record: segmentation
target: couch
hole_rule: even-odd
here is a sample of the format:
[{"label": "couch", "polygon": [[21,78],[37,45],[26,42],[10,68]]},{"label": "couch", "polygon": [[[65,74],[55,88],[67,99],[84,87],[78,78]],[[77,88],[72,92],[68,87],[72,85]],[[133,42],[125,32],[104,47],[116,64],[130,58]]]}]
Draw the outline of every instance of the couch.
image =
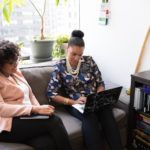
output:
[{"label": "couch", "polygon": [[[37,99],[39,100],[40,104],[47,104],[48,100],[46,94],[47,85],[50,77],[50,73],[52,72],[54,68],[54,64],[48,64],[46,65],[30,66],[21,68],[23,74],[30,85]],[[77,119],[73,117],[67,112],[63,109],[62,105],[55,104],[53,101],[51,104],[56,106],[56,113],[62,120],[65,126],[68,133],[73,150],[84,150],[85,148],[81,130],[81,122]],[[127,142],[126,137],[127,139],[127,123],[128,105],[124,101],[125,94],[121,94],[121,95],[118,102],[114,108],[113,111],[114,115],[119,127],[123,145],[125,146]],[[0,142],[0,150],[33,150],[33,148],[24,144],[14,143],[10,143]],[[104,137],[104,146],[103,150],[109,149],[106,143]],[[106,88],[110,88],[111,84],[106,83]]]}]

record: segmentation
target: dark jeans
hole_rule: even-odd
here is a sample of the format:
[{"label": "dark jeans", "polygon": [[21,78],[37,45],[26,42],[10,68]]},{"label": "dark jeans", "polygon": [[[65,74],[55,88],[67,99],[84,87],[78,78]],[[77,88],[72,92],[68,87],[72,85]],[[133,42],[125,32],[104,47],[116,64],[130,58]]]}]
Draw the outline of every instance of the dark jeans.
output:
[{"label": "dark jeans", "polygon": [[0,134],[0,141],[7,142],[16,142],[23,143],[27,144],[31,146],[36,150],[72,150],[71,146],[70,145],[67,133],[61,120],[59,117],[53,115],[48,119],[19,119],[19,117],[17,117],[13,119],[12,128],[11,132],[8,132],[4,131],[1,133]]},{"label": "dark jeans", "polygon": [[[103,150],[104,135],[106,139],[111,150],[123,150],[123,147],[122,147],[120,134],[115,120],[113,115],[111,107],[107,107],[97,112],[88,114],[87,115],[83,114],[82,115],[79,111],[72,107],[67,107],[66,105],[66,109],[75,117],[81,120],[82,122],[82,130],[86,146],[88,150]],[[100,131],[100,124],[102,128],[102,131]],[[102,132],[103,130],[103,134]]]}]

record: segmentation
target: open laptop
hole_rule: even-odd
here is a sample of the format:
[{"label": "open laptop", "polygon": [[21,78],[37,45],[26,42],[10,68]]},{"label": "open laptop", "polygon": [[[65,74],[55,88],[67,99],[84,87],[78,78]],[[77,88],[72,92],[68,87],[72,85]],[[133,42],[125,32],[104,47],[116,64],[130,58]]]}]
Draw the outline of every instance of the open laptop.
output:
[{"label": "open laptop", "polygon": [[81,104],[77,104],[73,105],[73,107],[80,111],[82,113],[86,113],[95,112],[102,108],[103,107],[109,105],[114,105],[118,101],[122,88],[121,86],[113,88],[106,90],[105,90],[101,92],[88,95],[87,98],[86,104],[82,105]]}]

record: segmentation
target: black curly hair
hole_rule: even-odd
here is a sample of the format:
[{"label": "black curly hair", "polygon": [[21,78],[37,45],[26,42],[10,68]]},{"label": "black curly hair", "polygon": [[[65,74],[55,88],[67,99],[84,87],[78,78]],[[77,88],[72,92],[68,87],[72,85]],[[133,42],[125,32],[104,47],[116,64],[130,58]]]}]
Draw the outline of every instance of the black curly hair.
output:
[{"label": "black curly hair", "polygon": [[17,44],[15,44],[12,42],[5,40],[0,40],[0,67],[1,67],[5,64],[10,62],[11,61],[15,61],[19,59],[17,58],[21,55],[19,53],[20,49]]},{"label": "black curly hair", "polygon": [[85,47],[85,44],[83,39],[84,35],[84,33],[80,30],[73,30],[71,34],[71,37],[69,41],[68,42],[68,46],[74,46]]}]

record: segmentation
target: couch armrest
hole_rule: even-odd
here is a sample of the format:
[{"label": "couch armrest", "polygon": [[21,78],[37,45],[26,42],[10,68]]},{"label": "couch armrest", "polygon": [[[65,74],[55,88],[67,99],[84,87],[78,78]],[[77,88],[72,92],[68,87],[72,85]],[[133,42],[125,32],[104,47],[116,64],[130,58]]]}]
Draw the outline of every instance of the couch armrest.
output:
[{"label": "couch armrest", "polygon": [[127,89],[123,88],[120,95],[119,100],[115,106],[118,108],[122,109],[123,110],[127,113],[128,113],[129,106],[130,96],[126,94],[126,90]]},{"label": "couch armrest", "polygon": [[116,107],[125,111],[126,113],[127,115],[128,113],[129,106],[121,101],[119,100],[115,106]]}]

